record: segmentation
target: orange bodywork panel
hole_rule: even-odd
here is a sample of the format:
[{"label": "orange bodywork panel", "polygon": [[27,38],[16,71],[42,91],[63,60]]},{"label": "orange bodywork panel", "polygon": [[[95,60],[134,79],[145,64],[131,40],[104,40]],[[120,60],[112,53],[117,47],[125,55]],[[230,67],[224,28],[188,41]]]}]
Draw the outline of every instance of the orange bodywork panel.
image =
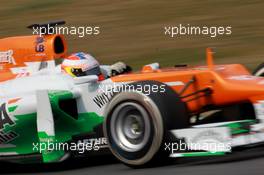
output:
[{"label": "orange bodywork panel", "polygon": [[[27,66],[27,63],[39,63],[56,59],[61,58],[65,56],[67,51],[67,45],[63,35],[44,35],[42,36],[34,35],[31,36],[23,36],[11,37],[0,39],[0,71],[1,75],[0,78],[0,82],[11,79],[17,77],[20,73],[26,74],[31,72],[22,69]],[[15,72],[14,68],[19,68]]]},{"label": "orange bodywork panel", "polygon": [[[234,103],[238,103],[256,100],[256,98],[253,98],[264,94],[264,78],[252,76],[246,68],[241,65],[237,64],[232,64],[228,65],[223,65],[205,66],[189,68],[181,68],[161,69],[157,71],[146,73],[137,73],[122,75],[111,78],[113,82],[126,82],[148,80],[153,80],[165,83],[170,85],[178,94],[182,92],[181,97],[183,101],[185,101],[188,107],[191,112],[197,112],[204,107],[210,105],[217,106],[226,105]],[[183,90],[190,80],[194,80],[182,93]],[[206,94],[206,89],[209,93],[210,94]]]}]

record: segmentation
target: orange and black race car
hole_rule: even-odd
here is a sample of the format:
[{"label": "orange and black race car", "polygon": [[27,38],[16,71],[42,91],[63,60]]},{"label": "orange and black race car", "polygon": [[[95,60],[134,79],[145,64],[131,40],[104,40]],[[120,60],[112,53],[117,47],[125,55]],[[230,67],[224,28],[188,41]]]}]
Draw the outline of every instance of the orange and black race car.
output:
[{"label": "orange and black race car", "polygon": [[91,152],[96,154],[107,149],[122,162],[131,166],[142,166],[162,162],[161,159],[196,156],[226,155],[244,146],[255,146],[264,142],[264,78],[254,76],[241,64],[214,65],[212,49],[207,48],[207,66],[190,67],[186,66],[161,69],[157,63],[146,65],[140,71],[115,76],[99,81],[98,75],[86,75],[75,77],[45,68],[54,66],[56,59],[66,55],[67,46],[63,36],[55,34],[42,35],[8,38],[0,40],[1,81],[0,86],[0,159],[19,162],[39,161],[44,163],[59,162],[70,157],[80,156],[89,156]]}]

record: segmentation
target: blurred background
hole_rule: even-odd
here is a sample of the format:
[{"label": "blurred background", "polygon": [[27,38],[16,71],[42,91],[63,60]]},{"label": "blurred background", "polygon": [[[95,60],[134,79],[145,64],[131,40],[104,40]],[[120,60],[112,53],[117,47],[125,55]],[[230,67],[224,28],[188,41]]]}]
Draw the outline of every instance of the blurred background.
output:
[{"label": "blurred background", "polygon": [[[205,63],[205,47],[216,47],[215,63],[242,63],[252,70],[259,64],[264,61],[264,15],[263,10],[264,4],[264,0],[194,0],[168,0],[164,1],[160,0],[99,0],[95,1],[59,0],[0,0],[1,4],[0,9],[0,38],[16,35],[27,35],[33,32],[25,27],[33,23],[39,23],[62,19],[66,21],[68,26],[100,26],[100,34],[95,36],[86,35],[84,38],[80,38],[76,35],[72,36],[67,36],[70,52],[84,51],[92,54],[103,64],[109,64],[119,60],[125,61],[137,69],[143,64],[154,62],[160,62],[162,66],[172,66],[175,64],[185,64],[196,65]],[[189,24],[193,26],[232,26],[232,34],[220,36],[213,38],[203,35],[188,35],[171,38],[168,36],[164,35],[164,26],[177,26],[180,24]]]}]

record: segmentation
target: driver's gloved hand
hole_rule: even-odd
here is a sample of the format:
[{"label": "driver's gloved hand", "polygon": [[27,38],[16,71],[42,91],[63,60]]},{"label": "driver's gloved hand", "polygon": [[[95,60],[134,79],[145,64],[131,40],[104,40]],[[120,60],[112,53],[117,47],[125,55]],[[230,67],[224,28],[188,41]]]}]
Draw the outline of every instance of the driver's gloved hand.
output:
[{"label": "driver's gloved hand", "polygon": [[122,74],[131,72],[132,70],[132,68],[124,63],[125,62],[118,62],[110,66],[111,70],[111,76],[114,76]]}]

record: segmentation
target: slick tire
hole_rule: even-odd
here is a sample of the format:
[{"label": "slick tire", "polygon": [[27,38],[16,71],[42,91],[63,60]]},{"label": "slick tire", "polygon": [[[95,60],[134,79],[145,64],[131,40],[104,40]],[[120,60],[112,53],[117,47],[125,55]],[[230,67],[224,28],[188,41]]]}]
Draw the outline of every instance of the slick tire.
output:
[{"label": "slick tire", "polygon": [[180,129],[189,127],[188,111],[186,105],[172,88],[162,83],[154,81],[140,81],[142,82],[131,83],[129,87],[133,86],[136,87],[150,87],[159,87],[163,89],[158,92],[152,92],[150,93],[146,91],[141,92],[135,91],[122,91],[114,96],[106,108],[105,113],[106,119],[104,123],[104,135],[108,140],[109,147],[114,156],[127,165],[134,168],[139,168],[160,165],[168,160],[169,152],[164,150],[164,145],[170,136],[170,130],[175,129]]}]

